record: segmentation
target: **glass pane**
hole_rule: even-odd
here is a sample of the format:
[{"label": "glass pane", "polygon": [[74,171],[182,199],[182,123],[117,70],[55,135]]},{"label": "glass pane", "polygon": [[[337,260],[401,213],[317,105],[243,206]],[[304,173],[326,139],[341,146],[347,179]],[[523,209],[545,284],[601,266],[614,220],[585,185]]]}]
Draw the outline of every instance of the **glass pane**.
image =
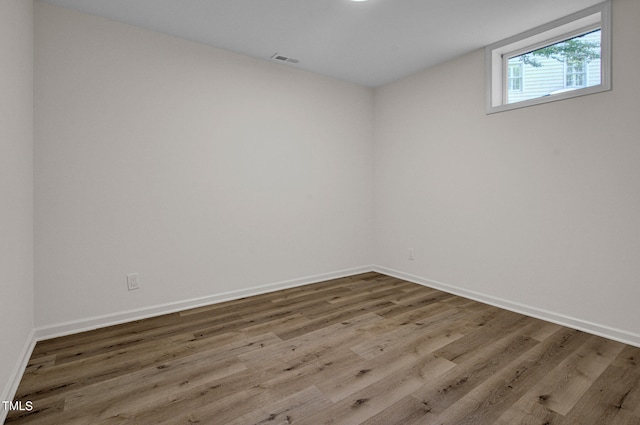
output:
[{"label": "glass pane", "polygon": [[521,55],[509,58],[508,63],[510,72],[513,65],[522,64],[521,82],[517,89],[511,89],[516,86],[508,83],[507,103],[512,103],[540,97],[553,95],[571,89],[601,85],[601,30],[599,29]]}]

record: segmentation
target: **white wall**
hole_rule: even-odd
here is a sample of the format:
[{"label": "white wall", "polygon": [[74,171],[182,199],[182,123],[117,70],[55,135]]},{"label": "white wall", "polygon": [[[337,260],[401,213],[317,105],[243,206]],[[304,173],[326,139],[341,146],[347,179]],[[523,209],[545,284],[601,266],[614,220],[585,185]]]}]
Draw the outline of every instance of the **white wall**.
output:
[{"label": "white wall", "polygon": [[[483,51],[477,51],[375,91],[375,158],[376,264],[383,268],[427,283],[431,281],[468,293],[527,310],[595,330],[640,343],[640,138],[640,79],[640,50],[636,47],[640,36],[640,2],[633,0],[613,1],[613,91],[491,115],[484,114],[485,88]],[[415,261],[408,260],[407,248],[415,249]]]},{"label": "white wall", "polygon": [[[370,266],[372,255],[372,143],[373,90],[148,31],[37,2],[35,84],[36,89],[35,180],[36,210],[36,326],[43,327],[270,284],[313,277]],[[142,289],[131,292],[126,291],[125,274],[140,272]]]},{"label": "white wall", "polygon": [[[614,0],[614,91],[488,116],[484,114],[484,52],[478,51],[374,91],[368,89],[36,2],[36,212],[36,325],[41,328],[105,321],[117,314],[200,297],[239,293],[265,284],[302,281],[368,267],[374,257],[377,269],[640,344],[640,315],[634,303],[639,297],[640,255],[640,176],[638,52],[634,44],[640,37],[636,21],[640,7],[634,0]],[[130,294],[125,288],[125,274],[139,271],[143,288]],[[407,260],[407,248],[415,249],[415,261]]]},{"label": "white wall", "polygon": [[[9,397],[22,360],[30,340],[31,331],[33,327],[33,7],[31,1],[15,0],[1,0],[0,5],[0,240],[0,322],[2,327],[0,353],[0,400],[5,400]],[[4,414],[0,405],[0,423]]]}]

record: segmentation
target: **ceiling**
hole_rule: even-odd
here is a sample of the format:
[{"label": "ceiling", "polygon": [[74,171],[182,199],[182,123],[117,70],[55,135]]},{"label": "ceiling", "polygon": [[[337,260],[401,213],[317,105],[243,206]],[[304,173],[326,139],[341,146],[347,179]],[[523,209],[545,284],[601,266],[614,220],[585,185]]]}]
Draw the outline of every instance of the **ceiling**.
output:
[{"label": "ceiling", "polygon": [[49,3],[210,45],[268,61],[276,53],[300,62],[283,64],[371,87],[376,87],[500,40],[596,4],[603,0],[371,0],[363,2],[344,0],[42,0]]}]

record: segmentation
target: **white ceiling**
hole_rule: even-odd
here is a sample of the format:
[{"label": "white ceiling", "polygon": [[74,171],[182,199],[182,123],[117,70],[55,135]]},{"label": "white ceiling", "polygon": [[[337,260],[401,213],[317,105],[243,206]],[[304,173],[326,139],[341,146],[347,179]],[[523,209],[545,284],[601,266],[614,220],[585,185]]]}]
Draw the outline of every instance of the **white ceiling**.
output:
[{"label": "white ceiling", "polygon": [[275,53],[299,60],[298,64],[284,64],[374,88],[418,71],[598,3],[603,0],[370,0],[362,3],[345,0],[43,0],[49,3],[77,10],[267,60]]}]

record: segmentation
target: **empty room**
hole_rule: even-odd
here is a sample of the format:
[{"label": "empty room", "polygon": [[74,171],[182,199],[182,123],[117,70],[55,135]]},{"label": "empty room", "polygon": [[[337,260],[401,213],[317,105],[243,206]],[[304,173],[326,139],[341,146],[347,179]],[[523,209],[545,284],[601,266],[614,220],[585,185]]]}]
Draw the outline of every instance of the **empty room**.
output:
[{"label": "empty room", "polygon": [[640,425],[640,48],[640,2],[636,0],[162,0],[0,0],[0,321],[0,424],[227,424]]}]

